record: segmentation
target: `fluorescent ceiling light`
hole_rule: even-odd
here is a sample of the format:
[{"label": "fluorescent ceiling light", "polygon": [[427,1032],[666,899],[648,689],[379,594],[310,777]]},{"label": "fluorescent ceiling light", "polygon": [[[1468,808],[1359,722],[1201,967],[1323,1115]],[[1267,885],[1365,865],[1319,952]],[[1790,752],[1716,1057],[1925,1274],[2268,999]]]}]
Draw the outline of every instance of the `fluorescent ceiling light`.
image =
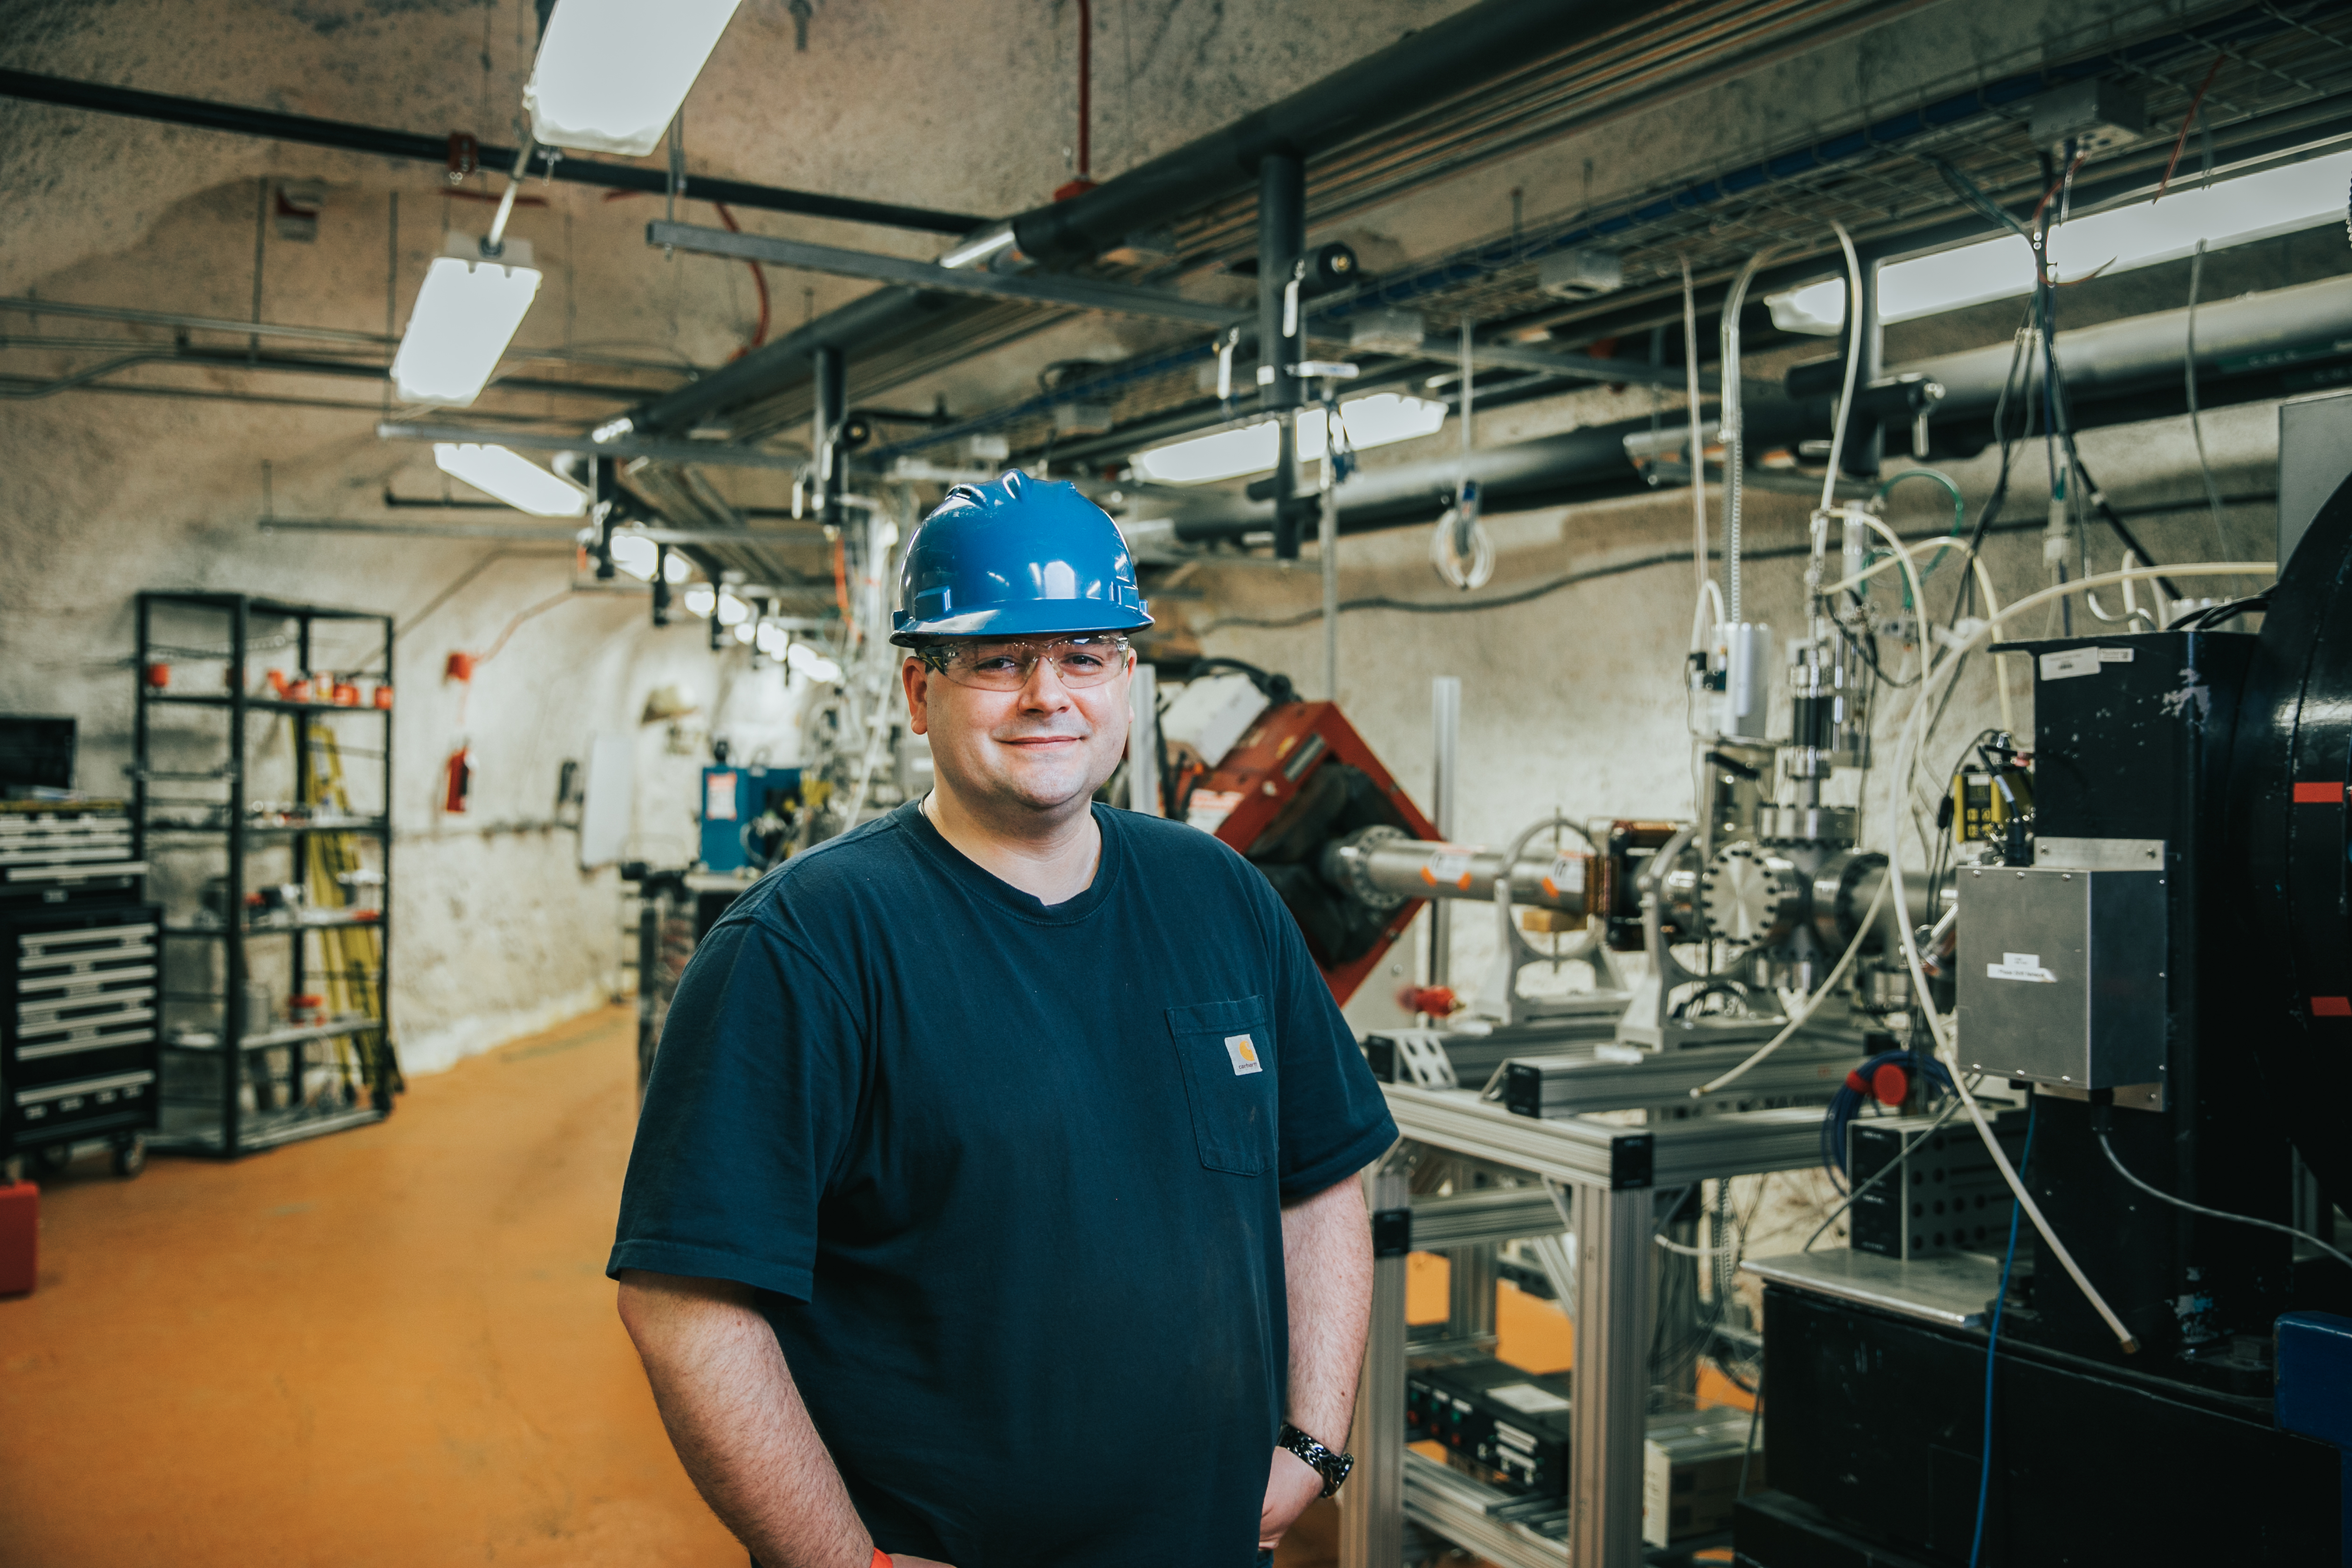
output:
[{"label": "fluorescent ceiling light", "polygon": [[740,0],[666,0],[656,6],[641,0],[558,0],[545,30],[523,98],[536,142],[563,148],[645,156],[658,143],[740,4]]},{"label": "fluorescent ceiling light", "polygon": [[[616,568],[641,581],[651,582],[662,555],[658,543],[637,533],[618,531],[612,537],[611,554]],[[666,580],[673,585],[684,582],[692,570],[688,562],[677,552],[670,552],[661,567]],[[688,595],[688,608],[692,609],[693,596]]]},{"label": "fluorescent ceiling light", "polygon": [[717,602],[718,616],[722,626],[737,628],[741,640],[749,641],[752,634],[742,629],[751,617],[751,607],[736,595],[722,590],[719,595]]},{"label": "fluorescent ceiling light", "polygon": [[707,617],[710,615],[717,602],[716,589],[705,582],[689,587],[684,595],[684,605],[689,615]]},{"label": "fluorescent ceiling light", "polygon": [[[1197,484],[1269,470],[1276,467],[1278,437],[1276,423],[1269,419],[1137,454],[1130,459],[1138,475],[1151,481],[1172,484]],[[1444,403],[1382,392],[1341,403],[1339,415],[1351,446],[1362,449],[1432,435],[1444,426],[1448,406]],[[1303,410],[1297,418],[1300,461],[1318,461],[1326,454],[1328,435],[1322,409]]]},{"label": "fluorescent ceiling light", "polygon": [[817,683],[832,683],[841,679],[842,670],[837,662],[817,654],[805,643],[794,642],[790,647],[787,657],[790,667]]},{"label": "fluorescent ceiling light", "polygon": [[[2213,249],[2343,219],[2347,184],[2352,182],[2352,153],[2302,162],[2203,187],[2178,186],[2162,200],[2140,203],[2073,220],[2052,229],[2049,244],[2052,269],[2061,280],[2081,279],[2103,269],[2111,273],[2187,257],[2200,237]],[[2028,292],[2034,284],[2031,250],[2023,239],[2012,235],[1884,266],[1879,274],[1883,318],[1891,323]],[[1768,299],[1775,324],[1785,331],[1834,333],[1842,326],[1845,284],[1838,278]]]},{"label": "fluorescent ceiling light", "polygon": [[574,517],[585,514],[591,498],[583,489],[501,446],[437,443],[433,447],[436,464],[445,472],[494,498],[524,511],[542,516]]},{"label": "fluorescent ceiling light", "polygon": [[[441,256],[431,264],[392,368],[396,395],[404,403],[467,406],[478,395],[515,333],[541,284],[541,273],[530,267]],[[520,241],[509,241],[509,251],[520,247]]]},{"label": "fluorescent ceiling light", "polygon": [[750,622],[746,621],[733,626],[733,635],[740,643],[748,644],[751,643],[755,635],[754,627]]},{"label": "fluorescent ceiling light", "polygon": [[763,621],[758,625],[755,636],[755,645],[758,650],[773,658],[783,658],[789,639],[784,628],[775,623]]}]

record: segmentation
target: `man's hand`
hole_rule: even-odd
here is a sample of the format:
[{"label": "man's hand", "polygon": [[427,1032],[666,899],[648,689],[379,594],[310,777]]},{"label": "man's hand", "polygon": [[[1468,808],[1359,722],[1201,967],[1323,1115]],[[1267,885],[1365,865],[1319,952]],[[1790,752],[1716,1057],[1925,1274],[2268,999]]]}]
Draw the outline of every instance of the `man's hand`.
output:
[{"label": "man's hand", "polygon": [[1322,1495],[1323,1475],[1285,1448],[1273,1451],[1269,1479],[1262,1508],[1258,1545],[1261,1550],[1271,1550],[1304,1510]]}]

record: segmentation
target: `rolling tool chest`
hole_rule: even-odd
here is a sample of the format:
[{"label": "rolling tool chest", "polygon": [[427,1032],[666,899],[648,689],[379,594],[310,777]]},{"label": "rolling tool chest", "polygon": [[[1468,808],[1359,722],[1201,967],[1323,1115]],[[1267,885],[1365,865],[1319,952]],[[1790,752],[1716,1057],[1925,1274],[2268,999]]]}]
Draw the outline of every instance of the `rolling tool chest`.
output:
[{"label": "rolling tool chest", "polygon": [[60,1169],[79,1143],[103,1140],[112,1146],[118,1173],[134,1174],[144,1163],[146,1138],[157,1126],[158,910],[142,900],[144,865],[131,858],[131,822],[121,803],[85,801],[0,801],[0,1159],[15,1164],[28,1155],[39,1168]]}]

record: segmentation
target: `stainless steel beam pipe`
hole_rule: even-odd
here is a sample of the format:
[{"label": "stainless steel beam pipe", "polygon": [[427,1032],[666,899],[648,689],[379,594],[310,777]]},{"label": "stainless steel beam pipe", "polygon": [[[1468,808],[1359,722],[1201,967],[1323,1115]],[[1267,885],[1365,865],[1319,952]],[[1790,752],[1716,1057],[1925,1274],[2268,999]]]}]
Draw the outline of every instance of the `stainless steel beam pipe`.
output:
[{"label": "stainless steel beam pipe", "polygon": [[[1333,842],[1324,852],[1325,878],[1377,907],[1391,907],[1412,898],[1493,901],[1496,879],[1503,871],[1502,850],[1486,847],[1455,845],[1380,836],[1378,830]],[[1581,849],[1559,858],[1527,856],[1509,870],[1512,902],[1579,913],[1587,913],[1589,858]]]}]

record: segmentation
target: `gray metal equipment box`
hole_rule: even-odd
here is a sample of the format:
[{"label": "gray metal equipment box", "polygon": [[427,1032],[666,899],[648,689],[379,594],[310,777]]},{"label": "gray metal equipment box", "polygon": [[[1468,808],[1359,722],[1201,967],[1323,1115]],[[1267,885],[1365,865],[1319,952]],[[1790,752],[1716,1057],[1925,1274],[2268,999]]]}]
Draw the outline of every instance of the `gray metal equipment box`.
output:
[{"label": "gray metal equipment box", "polygon": [[2283,570],[2319,510],[2352,471],[2352,393],[2339,392],[2286,401],[2279,405],[2277,527],[2279,533],[2277,560]]},{"label": "gray metal equipment box", "polygon": [[2165,879],[2160,871],[1988,867],[1963,869],[1958,878],[1958,1058],[1971,1068],[1997,1077],[2078,1090],[2110,1089],[2162,1082],[2166,1062],[2168,936]]}]

